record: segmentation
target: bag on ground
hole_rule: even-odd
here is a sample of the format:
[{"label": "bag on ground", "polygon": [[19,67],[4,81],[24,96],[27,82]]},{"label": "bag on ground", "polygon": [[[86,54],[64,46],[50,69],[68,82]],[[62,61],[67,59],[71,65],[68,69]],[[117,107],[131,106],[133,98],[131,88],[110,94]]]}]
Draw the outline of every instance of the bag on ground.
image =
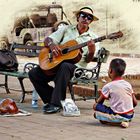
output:
[{"label": "bag on ground", "polygon": [[80,116],[80,111],[72,99],[66,99],[62,101],[61,102],[63,109],[63,116]]}]

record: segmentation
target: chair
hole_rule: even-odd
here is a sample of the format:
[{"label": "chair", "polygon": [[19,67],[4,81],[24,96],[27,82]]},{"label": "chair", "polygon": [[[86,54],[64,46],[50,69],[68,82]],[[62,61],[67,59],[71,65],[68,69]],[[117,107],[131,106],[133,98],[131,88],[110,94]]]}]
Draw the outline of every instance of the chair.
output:
[{"label": "chair", "polygon": [[[68,86],[69,88],[69,92],[70,90],[71,97],[74,101],[76,100],[80,100],[97,99],[98,95],[98,80],[100,72],[101,65],[102,63],[106,63],[107,60],[109,55],[109,51],[104,48],[101,48],[98,53],[97,57],[93,59],[93,63],[94,61],[96,64],[93,68],[89,69],[85,68],[76,68],[74,72],[74,74]],[[75,98],[74,94],[77,88],[77,92],[82,92],[77,95],[83,96],[81,97],[83,98],[78,97],[80,98]],[[88,86],[89,84],[93,86],[92,88],[87,88],[87,84]],[[87,92],[91,92],[92,90],[92,95],[88,95],[90,94]],[[93,90],[94,87],[94,92]],[[85,91],[84,89],[85,87]]]}]

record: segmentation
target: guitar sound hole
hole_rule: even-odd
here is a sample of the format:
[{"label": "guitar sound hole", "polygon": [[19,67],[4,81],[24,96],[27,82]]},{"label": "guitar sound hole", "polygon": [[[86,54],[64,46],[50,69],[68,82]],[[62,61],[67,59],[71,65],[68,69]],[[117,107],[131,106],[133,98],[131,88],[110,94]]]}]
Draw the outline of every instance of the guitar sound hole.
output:
[{"label": "guitar sound hole", "polygon": [[66,48],[62,50],[62,54],[67,54],[68,52],[68,48]]}]

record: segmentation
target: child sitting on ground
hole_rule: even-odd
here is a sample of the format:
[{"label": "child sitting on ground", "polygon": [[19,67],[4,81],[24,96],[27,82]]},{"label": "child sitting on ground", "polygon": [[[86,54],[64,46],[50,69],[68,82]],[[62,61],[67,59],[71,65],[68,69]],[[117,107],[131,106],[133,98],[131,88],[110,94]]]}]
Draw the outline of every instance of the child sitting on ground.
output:
[{"label": "child sitting on ground", "polygon": [[[127,128],[129,125],[129,123],[132,119],[134,115],[134,108],[137,104],[137,101],[132,88],[131,84],[126,81],[122,79],[122,75],[124,74],[126,66],[126,64],[124,60],[117,58],[112,60],[109,67],[108,74],[109,77],[112,81],[105,85],[100,92],[100,95],[96,102],[93,106],[94,111],[95,109],[94,117],[97,119],[102,123],[106,124],[118,124],[124,128]],[[110,105],[110,107],[107,106],[103,104],[106,98],[107,100],[108,98]]]}]

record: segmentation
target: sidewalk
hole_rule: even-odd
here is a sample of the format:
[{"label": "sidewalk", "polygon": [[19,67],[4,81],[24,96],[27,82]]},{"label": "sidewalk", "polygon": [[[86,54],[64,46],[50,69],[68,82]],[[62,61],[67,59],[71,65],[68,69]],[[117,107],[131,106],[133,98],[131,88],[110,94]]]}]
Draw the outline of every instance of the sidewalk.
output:
[{"label": "sidewalk", "polygon": [[[110,55],[106,63],[102,63],[101,70],[101,76],[105,76],[107,75],[107,71],[109,66],[110,61],[114,58],[119,58],[119,57],[125,60],[127,64],[127,65],[126,69],[125,74],[132,74],[132,75],[136,74],[140,74],[139,68],[140,66],[139,60],[140,62],[140,57],[131,57],[133,56],[126,57],[122,55],[117,55],[119,56],[115,55],[116,56]],[[22,57],[18,57],[19,63],[20,63],[20,67],[22,68],[24,64],[28,62],[32,62],[38,64],[38,58],[32,58]],[[94,62],[93,63],[94,65]]]},{"label": "sidewalk", "polygon": [[[26,98],[25,103],[21,104],[17,103],[18,107],[27,111],[32,112],[32,116],[14,117],[0,117],[1,122],[0,125],[0,136],[1,140],[27,140],[25,139],[32,140],[36,139],[43,140],[93,140],[91,139],[98,140],[113,140],[126,140],[138,140],[139,138],[140,123],[139,119],[140,113],[140,101],[139,104],[136,108],[136,114],[134,120],[130,123],[130,127],[126,129],[125,129],[115,126],[101,125],[98,121],[94,119],[92,113],[93,115],[92,106],[94,101],[93,100],[87,101],[77,101],[76,103],[78,106],[81,112],[81,116],[79,117],[65,117],[61,115],[62,112],[55,114],[44,115],[42,112],[42,103],[40,100],[39,104],[39,108],[37,109],[32,109],[31,106],[31,95],[27,95]],[[19,94],[17,94],[13,93],[9,95],[1,93],[1,98],[8,97],[13,97],[17,100],[19,96]]]},{"label": "sidewalk", "polygon": [[[138,105],[135,110],[135,114],[136,114],[133,120],[130,124],[130,127],[126,129],[120,128],[122,127],[104,125],[99,123],[93,116],[93,111],[92,107],[94,102],[94,100],[82,101],[77,101],[76,103],[79,108],[81,112],[81,116],[79,117],[66,117],[62,116],[62,112],[55,114],[44,115],[42,112],[42,103],[43,102],[39,101],[39,108],[37,109],[32,109],[31,104],[31,95],[26,95],[24,103],[18,103],[21,93],[12,91],[12,93],[10,94],[6,94],[4,89],[0,89],[0,100],[4,98],[9,97],[15,99],[19,108],[33,113],[32,114],[31,116],[15,117],[0,117],[0,139],[3,140],[27,140],[25,139],[32,140],[87,140],[139,140],[140,130],[140,100]],[[133,58],[133,60],[129,58],[124,58],[128,62],[128,68],[126,72],[130,74],[132,73],[133,74],[138,72],[139,59],[135,58]],[[12,85],[12,88],[20,88],[15,79],[13,83],[13,78],[9,78],[10,86]],[[107,66],[112,58],[112,56],[106,64],[103,64],[102,71],[103,74],[106,74],[107,68]],[[30,89],[32,89],[32,85],[31,85],[29,80],[27,80],[25,84]],[[133,63],[133,68],[132,66]]]},{"label": "sidewalk", "polygon": [[[121,128],[116,126],[112,126],[104,125],[100,124],[97,120],[93,118],[92,113],[93,115],[92,106],[94,101],[93,100],[85,101],[77,101],[76,103],[78,106],[81,112],[81,116],[79,117],[65,117],[61,115],[62,112],[55,114],[44,115],[42,112],[42,103],[40,100],[39,104],[39,108],[37,109],[32,109],[31,106],[31,95],[27,95],[24,103],[21,104],[17,103],[18,107],[27,111],[32,112],[32,116],[14,117],[0,117],[1,122],[0,125],[0,138],[3,140],[27,140],[25,139],[32,140],[36,139],[43,140],[63,140],[61,139],[68,140],[106,140],[119,140],[138,140],[139,138],[140,122],[139,123],[140,109],[140,101],[139,104],[136,108],[136,114],[134,120],[130,123],[130,127],[126,129]],[[1,94],[1,98],[11,97],[18,101],[19,94],[17,93],[13,93],[9,95],[2,93]]]}]

